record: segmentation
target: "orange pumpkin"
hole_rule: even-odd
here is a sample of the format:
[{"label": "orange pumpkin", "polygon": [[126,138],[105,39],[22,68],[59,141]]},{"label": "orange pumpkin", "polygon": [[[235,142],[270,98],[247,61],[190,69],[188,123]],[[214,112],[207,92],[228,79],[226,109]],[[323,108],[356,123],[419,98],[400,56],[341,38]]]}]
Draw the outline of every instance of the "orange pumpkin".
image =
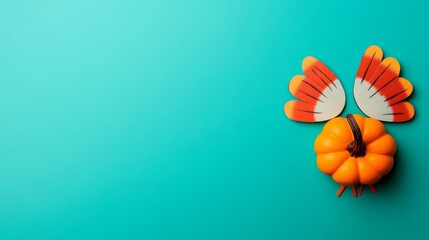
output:
[{"label": "orange pumpkin", "polygon": [[380,180],[380,179],[391,170],[394,164],[394,156],[396,149],[396,145],[395,141],[391,135],[387,134],[384,125],[379,121],[372,118],[365,118],[356,114],[349,114],[346,118],[338,117],[327,122],[322,131],[315,141],[314,148],[317,155],[317,167],[324,173],[332,176],[333,180],[342,185],[337,194],[339,197],[347,186],[352,186],[353,194],[357,197],[356,188],[356,184],[362,184],[358,194],[361,195],[364,185],[369,185],[372,191],[375,191],[373,184]]}]

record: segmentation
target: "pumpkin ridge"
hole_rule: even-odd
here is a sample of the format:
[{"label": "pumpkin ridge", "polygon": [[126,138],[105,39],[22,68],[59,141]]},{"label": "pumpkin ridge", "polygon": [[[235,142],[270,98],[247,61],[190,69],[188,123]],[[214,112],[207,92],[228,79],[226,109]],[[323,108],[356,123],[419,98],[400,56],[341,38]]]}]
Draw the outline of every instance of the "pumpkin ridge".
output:
[{"label": "pumpkin ridge", "polygon": [[316,154],[318,155],[323,154],[321,155],[325,154],[334,153],[338,153],[342,152],[347,151],[346,149],[344,150],[332,151],[324,153]]},{"label": "pumpkin ridge", "polygon": [[[333,152],[337,152],[341,151],[346,150],[346,145],[344,144],[344,140],[340,140],[337,138],[331,136],[329,132],[322,132],[322,133],[318,135],[315,141],[315,146],[314,148],[316,153],[319,154]],[[326,146],[325,141],[330,143],[329,144],[328,143],[330,150],[326,150]]]},{"label": "pumpkin ridge", "polygon": [[[355,185],[357,184],[356,180],[360,181],[359,176],[358,177],[359,172],[357,163],[357,159],[355,157],[349,156],[336,170],[331,176],[334,180],[335,181],[341,184],[346,185]],[[347,176],[344,175],[344,169],[343,169],[345,164],[350,164],[349,161],[354,161],[354,164],[349,165],[354,167],[350,168],[349,168]],[[357,174],[357,179],[355,179],[355,181],[351,181],[355,175],[350,175],[350,172],[356,174]]]},{"label": "pumpkin ridge", "polygon": [[331,132],[330,132],[326,134],[330,137],[331,137],[339,142],[343,142],[345,140],[340,138],[343,136],[339,136]]},{"label": "pumpkin ridge", "polygon": [[386,134],[388,133],[385,133],[376,138],[371,141],[365,142],[365,138],[364,141],[367,146],[368,145],[369,145],[375,141],[382,137]]},{"label": "pumpkin ridge", "polygon": [[[365,158],[366,157],[361,157],[362,159],[360,160],[366,162],[369,167],[375,172],[379,174],[380,178],[385,175],[381,173],[370,164]],[[358,171],[359,181],[362,182],[360,173],[361,172],[358,168]],[[356,160],[359,161],[359,159]]]},{"label": "pumpkin ridge", "polygon": [[368,145],[369,145],[374,142],[380,138],[384,137],[385,135],[389,135],[386,131],[385,132],[376,138],[372,139],[372,141],[365,142],[365,138],[364,141],[367,146]]},{"label": "pumpkin ridge", "polygon": [[[365,159],[364,159],[372,169],[375,169],[373,170],[380,174],[380,176],[383,176],[387,174],[389,172],[385,173],[384,173],[376,169],[370,162]],[[382,154],[374,153],[369,153],[372,155],[380,156],[384,156],[393,157],[391,156],[390,156]]]},{"label": "pumpkin ridge", "polygon": [[[374,126],[371,126],[371,124],[374,124],[374,121],[379,123],[381,125],[375,127],[379,127],[382,128],[380,132],[374,137],[373,137],[370,142],[368,139],[370,136],[364,134],[369,130],[365,128],[362,132],[365,144],[368,145],[372,143],[378,139],[378,138],[382,137],[386,134],[388,134],[386,130],[384,125],[377,120],[375,119],[369,118],[365,118],[365,126],[369,125],[369,128],[374,128]],[[375,129],[374,131],[378,131],[378,129]],[[371,129],[372,131],[373,131],[373,129]]]},{"label": "pumpkin ridge", "polygon": [[[334,174],[337,170],[339,168],[340,168],[349,157],[347,151],[339,151],[337,152],[332,152],[328,153],[318,154],[316,160],[318,166],[321,171],[325,173],[330,175]],[[322,159],[327,157],[325,156],[329,154],[346,154],[346,156],[344,157],[340,157],[338,156],[334,158],[336,159],[340,159],[336,162],[338,163],[334,165],[332,172],[330,171],[327,172],[327,171],[322,170],[322,168],[326,170],[326,169],[327,168],[322,165],[326,165],[326,159]],[[328,161],[331,162],[328,164],[332,166],[334,161]]]},{"label": "pumpkin ridge", "polygon": [[[370,151],[368,152],[378,154],[386,156],[394,156],[394,155],[396,151],[396,143],[392,135],[391,135],[386,132],[378,138],[374,140],[374,141],[369,144],[367,144],[367,149],[370,149]],[[379,148],[375,148],[373,145],[378,141],[387,140],[382,138],[386,138],[391,140],[394,144],[395,145],[393,149],[395,149],[390,153],[382,153],[378,152]],[[378,143],[379,146],[382,143]]]},{"label": "pumpkin ridge", "polygon": [[[361,175],[361,171],[359,169],[359,164],[358,163],[359,159],[357,157],[356,161],[356,165],[358,166],[356,166],[358,170],[357,173],[358,171],[358,176],[360,184],[362,182]],[[361,158],[360,156],[359,158]]]},{"label": "pumpkin ridge", "polygon": [[[373,167],[375,166],[371,165],[371,163],[364,158],[363,159],[368,165],[369,166],[376,172],[379,173],[380,177],[381,176],[385,175],[379,171],[375,168]],[[376,155],[380,155],[382,154],[378,154]]]}]

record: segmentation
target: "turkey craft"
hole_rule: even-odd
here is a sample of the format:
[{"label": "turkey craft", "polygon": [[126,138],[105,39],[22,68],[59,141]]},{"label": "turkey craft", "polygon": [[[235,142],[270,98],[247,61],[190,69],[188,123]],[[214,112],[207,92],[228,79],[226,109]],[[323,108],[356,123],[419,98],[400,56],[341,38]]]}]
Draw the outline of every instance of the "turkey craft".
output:
[{"label": "turkey craft", "polygon": [[[324,173],[329,175],[341,186],[337,193],[339,197],[347,186],[351,186],[354,197],[362,194],[364,186],[368,185],[373,192],[377,191],[373,185],[377,182],[392,169],[394,162],[394,156],[396,149],[396,143],[392,136],[386,133],[384,126],[380,121],[391,122],[405,122],[414,117],[414,108],[412,104],[403,101],[409,97],[413,90],[412,84],[407,80],[399,76],[400,66],[397,60],[391,57],[383,59],[383,51],[377,46],[371,46],[365,51],[356,75],[353,92],[358,107],[370,118],[366,118],[356,114],[349,114],[344,118],[338,116],[344,108],[346,100],[345,93],[340,81],[331,70],[320,61],[313,57],[306,57],[303,61],[302,66],[305,75],[298,75],[292,78],[289,85],[289,92],[299,100],[291,100],[285,104],[284,111],[290,119],[302,122],[315,122],[328,121],[315,141],[314,148],[317,155],[317,167]],[[360,184],[359,193],[355,187]]]}]

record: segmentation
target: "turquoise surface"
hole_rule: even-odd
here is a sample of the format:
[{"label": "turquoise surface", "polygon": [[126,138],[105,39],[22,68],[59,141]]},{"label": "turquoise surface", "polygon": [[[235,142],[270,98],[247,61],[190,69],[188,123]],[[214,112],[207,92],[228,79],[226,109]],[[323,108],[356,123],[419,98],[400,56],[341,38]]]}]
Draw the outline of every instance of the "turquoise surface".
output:
[{"label": "turquoise surface", "polygon": [[[82,1],[0,1],[0,239],[296,239],[422,239],[427,238],[429,187],[427,147],[428,89],[428,5],[422,1],[233,1]],[[360,113],[352,98],[352,83],[361,57],[367,46],[377,44],[390,56],[397,57],[403,69],[402,76],[414,83],[415,91],[411,100],[417,111],[412,123],[386,124],[388,131],[396,138],[398,145],[397,161],[393,172],[378,184],[376,195],[367,190],[361,198],[353,198],[349,188],[340,199],[335,194],[339,186],[316,168],[313,141],[324,125],[291,122],[283,113],[283,104],[292,98],[286,87],[292,76],[302,73],[301,62],[306,55],[313,55],[327,64],[343,82],[348,100],[343,116],[349,113]]]}]

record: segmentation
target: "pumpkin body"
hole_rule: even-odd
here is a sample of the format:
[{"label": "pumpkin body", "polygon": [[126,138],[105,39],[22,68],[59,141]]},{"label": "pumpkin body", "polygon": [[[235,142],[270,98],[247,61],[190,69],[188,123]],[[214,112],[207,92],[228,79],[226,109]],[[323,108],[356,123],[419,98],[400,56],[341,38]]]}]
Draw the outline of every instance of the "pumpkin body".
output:
[{"label": "pumpkin body", "polygon": [[329,120],[315,141],[314,148],[317,155],[317,167],[324,173],[330,175],[337,183],[348,186],[353,186],[359,184],[371,185],[378,181],[391,170],[394,164],[394,155],[396,151],[396,143],[392,136],[386,133],[384,125],[380,121],[370,118],[366,118],[353,113],[353,117],[359,128],[361,136],[366,148],[363,154],[356,156],[350,152],[350,144],[356,140],[351,126],[346,118],[339,117]]}]

